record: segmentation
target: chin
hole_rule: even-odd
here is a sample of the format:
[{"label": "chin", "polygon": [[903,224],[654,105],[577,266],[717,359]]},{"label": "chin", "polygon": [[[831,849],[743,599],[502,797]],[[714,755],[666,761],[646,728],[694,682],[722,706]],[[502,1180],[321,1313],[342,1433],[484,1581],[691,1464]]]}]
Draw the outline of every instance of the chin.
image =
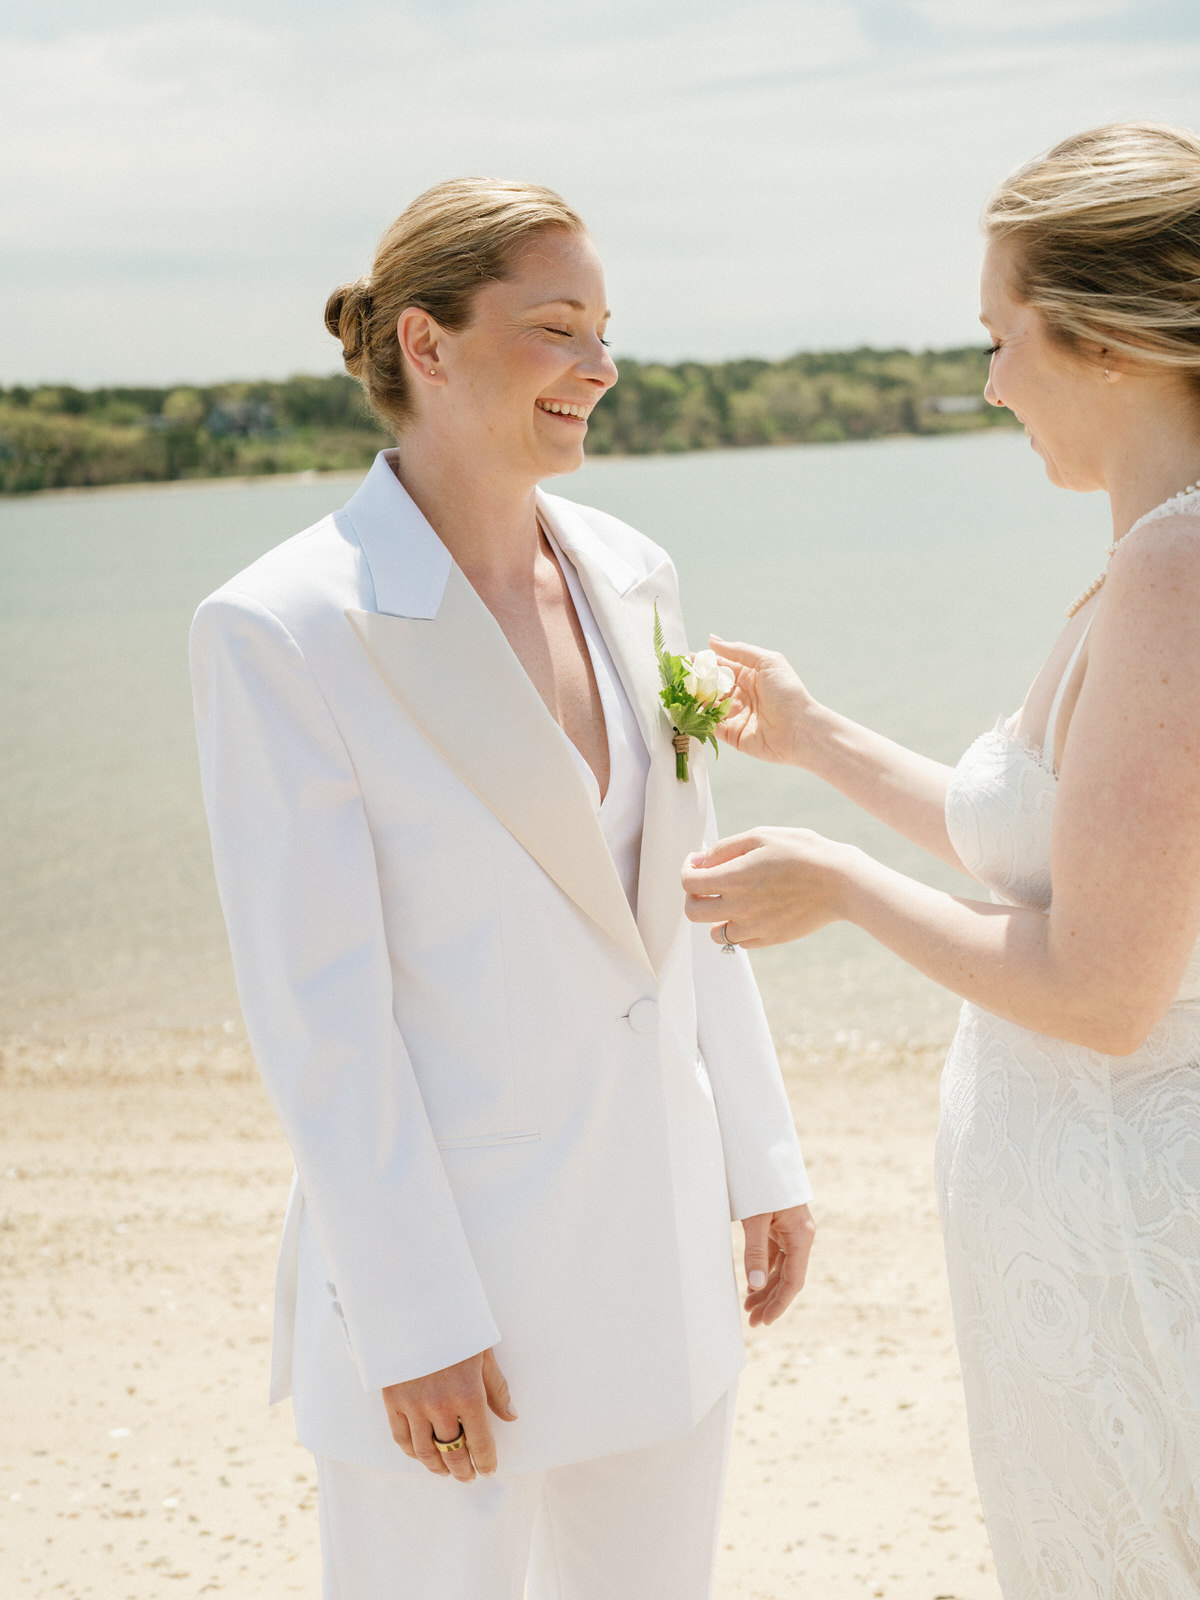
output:
[{"label": "chin", "polygon": [[1050,483],[1056,487],[1065,488],[1071,487],[1065,481],[1053,457],[1048,454],[1041,446],[1036,437],[1027,431],[1027,436],[1032,449],[1042,461],[1045,473]]},{"label": "chin", "polygon": [[539,478],[570,474],[578,470],[584,463],[585,455],[582,440],[577,445],[552,452],[542,451],[539,462]]}]

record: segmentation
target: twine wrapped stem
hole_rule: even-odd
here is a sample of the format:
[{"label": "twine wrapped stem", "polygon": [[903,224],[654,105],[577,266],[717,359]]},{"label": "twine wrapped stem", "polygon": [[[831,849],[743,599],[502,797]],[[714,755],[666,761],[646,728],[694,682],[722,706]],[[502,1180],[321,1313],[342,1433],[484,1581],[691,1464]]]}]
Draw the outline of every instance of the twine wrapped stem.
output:
[{"label": "twine wrapped stem", "polygon": [[688,764],[688,755],[691,741],[690,736],[676,732],[673,742],[676,753],[676,774],[678,781],[687,782],[689,777]]}]

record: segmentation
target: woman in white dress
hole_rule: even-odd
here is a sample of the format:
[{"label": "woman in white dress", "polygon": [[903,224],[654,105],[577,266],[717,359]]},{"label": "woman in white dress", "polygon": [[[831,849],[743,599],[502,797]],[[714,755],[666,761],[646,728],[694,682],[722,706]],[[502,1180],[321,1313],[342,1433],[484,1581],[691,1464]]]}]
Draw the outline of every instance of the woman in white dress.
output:
[{"label": "woman in white dress", "polygon": [[1133,123],[1071,138],[1006,181],[987,208],[982,319],[994,345],[987,400],[1015,411],[1055,485],[1109,494],[1114,541],[1106,568],[1078,600],[1019,712],[977,739],[954,770],[901,748],[818,704],[779,654],[713,641],[738,674],[725,740],[757,757],[803,766],[991,892],[986,902],[934,891],[843,845],[802,830],[766,829],[724,841],[685,871],[690,917],[719,924],[712,937],[754,947],[796,939],[835,919],[853,922],[966,1001],[945,1072],[937,1156],[939,1193],[976,1474],[1006,1600],[1181,1600],[1200,1591],[1200,556],[1200,140],[1186,131]]}]

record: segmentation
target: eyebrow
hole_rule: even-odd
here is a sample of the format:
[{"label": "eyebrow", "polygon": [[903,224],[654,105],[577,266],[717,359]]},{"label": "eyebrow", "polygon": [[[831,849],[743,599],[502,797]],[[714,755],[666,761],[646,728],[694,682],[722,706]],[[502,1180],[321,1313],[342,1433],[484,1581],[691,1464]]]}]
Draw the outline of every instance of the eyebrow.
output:
[{"label": "eyebrow", "polygon": [[[553,297],[546,301],[537,303],[529,309],[539,309],[545,306],[554,305],[564,305],[581,313],[586,311],[587,307],[581,302],[575,299],[567,297]],[[607,310],[602,315],[602,320],[610,320],[612,313]]]}]

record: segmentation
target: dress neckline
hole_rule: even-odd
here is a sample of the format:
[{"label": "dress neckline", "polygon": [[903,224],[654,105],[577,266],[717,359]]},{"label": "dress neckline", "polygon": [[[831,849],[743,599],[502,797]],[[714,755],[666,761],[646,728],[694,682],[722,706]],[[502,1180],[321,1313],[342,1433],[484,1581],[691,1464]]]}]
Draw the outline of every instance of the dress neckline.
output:
[{"label": "dress neckline", "polygon": [[1168,515],[1200,513],[1200,488],[1194,488],[1176,493],[1152,508],[1134,521],[1123,538],[1127,538],[1146,523]]},{"label": "dress neckline", "polygon": [[1010,724],[1020,715],[1018,710],[1008,717],[1000,716],[990,734],[999,737],[1007,746],[1025,759],[1041,773],[1057,785],[1059,775],[1047,759],[1044,750],[1040,748],[1032,741],[1014,732]]}]

